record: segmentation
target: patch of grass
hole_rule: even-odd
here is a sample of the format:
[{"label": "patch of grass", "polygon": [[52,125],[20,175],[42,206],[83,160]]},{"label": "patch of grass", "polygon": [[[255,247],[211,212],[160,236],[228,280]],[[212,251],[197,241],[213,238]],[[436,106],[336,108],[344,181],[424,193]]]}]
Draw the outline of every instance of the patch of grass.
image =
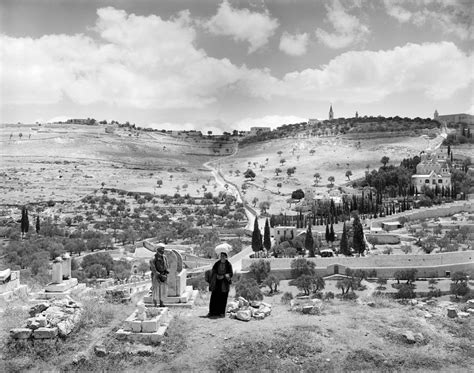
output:
[{"label": "patch of grass", "polygon": [[115,318],[117,313],[122,313],[121,310],[123,306],[111,304],[111,303],[89,299],[83,301],[83,311],[79,322],[76,328],[81,329],[87,327],[102,327],[107,325]]},{"label": "patch of grass", "polygon": [[306,327],[297,327],[286,330],[279,331],[270,338],[259,337],[258,339],[249,337],[236,339],[233,344],[225,347],[222,354],[216,360],[214,365],[217,371],[222,372],[247,371],[273,371],[277,370],[284,371],[294,371],[308,360],[313,359],[315,355],[322,352],[322,348],[316,333],[320,329],[318,328],[308,331]]}]

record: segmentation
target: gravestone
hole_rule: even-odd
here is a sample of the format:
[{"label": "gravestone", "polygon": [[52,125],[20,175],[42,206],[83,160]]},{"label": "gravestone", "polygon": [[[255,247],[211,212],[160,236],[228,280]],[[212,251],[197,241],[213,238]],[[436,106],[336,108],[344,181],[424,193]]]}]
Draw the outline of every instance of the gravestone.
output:
[{"label": "gravestone", "polygon": [[[166,306],[187,306],[192,307],[195,299],[198,293],[198,290],[193,290],[192,286],[186,286],[186,282],[187,272],[183,264],[183,260],[181,255],[177,250],[171,249],[165,249],[164,255],[166,256],[168,263],[168,272],[166,285],[167,290],[162,298],[163,301]],[[151,292],[151,290],[148,295],[144,297],[143,302],[148,307],[153,307],[153,302]],[[153,245],[145,241],[144,246],[152,249]]]}]

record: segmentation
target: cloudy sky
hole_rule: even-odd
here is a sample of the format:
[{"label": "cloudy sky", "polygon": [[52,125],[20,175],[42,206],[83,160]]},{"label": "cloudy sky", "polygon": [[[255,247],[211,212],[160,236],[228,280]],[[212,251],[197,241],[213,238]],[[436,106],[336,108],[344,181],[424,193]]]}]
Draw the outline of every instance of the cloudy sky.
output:
[{"label": "cloudy sky", "polygon": [[326,119],[331,102],[337,117],[353,117],[356,111],[361,115],[432,117],[435,108],[441,113],[474,113],[473,7],[471,0],[221,0],[1,0],[0,5],[0,122],[31,122],[73,117],[128,121],[146,127],[213,130],[217,132],[259,125],[275,126],[303,121],[309,118]]}]

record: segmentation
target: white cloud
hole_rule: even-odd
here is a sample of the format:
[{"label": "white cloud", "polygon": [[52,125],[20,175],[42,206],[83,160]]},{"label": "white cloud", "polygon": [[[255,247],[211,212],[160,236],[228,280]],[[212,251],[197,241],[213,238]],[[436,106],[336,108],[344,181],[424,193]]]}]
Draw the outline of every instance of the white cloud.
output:
[{"label": "white cloud", "polygon": [[327,46],[334,49],[340,49],[364,42],[370,31],[368,27],[360,22],[358,18],[353,15],[349,14],[339,0],[335,0],[331,5],[326,5],[327,13],[327,17],[330,24],[331,24],[335,31],[332,33],[318,27],[315,33],[318,40]]},{"label": "white cloud", "polygon": [[474,30],[472,24],[473,7],[471,1],[445,0],[427,0],[416,2],[405,0],[384,0],[385,8],[388,14],[402,23],[410,22],[420,27],[426,24],[429,24],[447,34],[452,34],[462,40],[474,39]]},{"label": "white cloud", "polygon": [[239,130],[248,130],[252,127],[256,126],[261,127],[270,127],[273,129],[280,126],[284,124],[291,124],[305,122],[309,119],[291,115],[282,116],[280,115],[268,115],[263,117],[257,118],[246,118],[238,121],[233,124],[232,128]]},{"label": "white cloud", "polygon": [[301,56],[305,54],[307,50],[308,40],[308,33],[298,34],[292,35],[285,31],[282,35],[280,40],[279,49],[289,55],[294,56]]},{"label": "white cloud", "polygon": [[101,37],[97,40],[84,35],[47,35],[38,39],[10,37],[0,34],[0,53],[3,62],[0,71],[0,80],[2,87],[2,102],[8,104],[50,104],[59,102],[65,95],[78,104],[104,103],[142,108],[199,108],[216,101],[220,91],[238,82],[249,70],[235,66],[229,60],[211,58],[202,50],[194,46],[196,34],[186,11],[171,19],[165,20],[153,15],[145,17],[127,13],[110,7],[99,9],[95,30]]},{"label": "white cloud", "polygon": [[[369,103],[376,102],[385,98],[390,94],[416,91],[432,99],[446,99],[451,97],[457,90],[472,86],[474,78],[472,74],[472,67],[474,63],[474,56],[466,54],[450,41],[440,43],[411,44],[384,51],[354,51],[346,52],[336,57],[323,67],[288,73],[279,81],[263,80],[263,87],[254,87],[256,92],[267,90],[269,96],[282,96],[292,99],[313,100],[319,97],[326,101],[334,101],[338,100],[353,103]],[[265,95],[261,92],[260,96]]]},{"label": "white cloud", "polygon": [[237,9],[232,7],[227,0],[224,0],[220,5],[216,15],[204,24],[208,31],[216,35],[230,36],[236,41],[245,41],[250,44],[248,52],[253,53],[267,43],[269,38],[273,35],[279,24],[278,19],[272,18],[267,10],[263,13],[253,12],[247,9]]}]

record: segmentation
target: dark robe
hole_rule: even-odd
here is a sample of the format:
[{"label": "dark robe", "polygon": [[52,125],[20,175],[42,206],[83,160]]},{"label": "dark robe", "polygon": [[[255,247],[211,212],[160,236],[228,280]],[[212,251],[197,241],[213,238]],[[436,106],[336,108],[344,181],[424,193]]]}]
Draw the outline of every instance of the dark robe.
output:
[{"label": "dark robe", "polygon": [[231,262],[227,261],[223,264],[220,260],[214,264],[212,270],[209,288],[211,292],[211,296],[209,308],[209,316],[225,316],[226,311],[226,307],[228,295],[230,288],[231,280],[226,279],[225,274],[229,274],[231,279],[233,272]]}]

